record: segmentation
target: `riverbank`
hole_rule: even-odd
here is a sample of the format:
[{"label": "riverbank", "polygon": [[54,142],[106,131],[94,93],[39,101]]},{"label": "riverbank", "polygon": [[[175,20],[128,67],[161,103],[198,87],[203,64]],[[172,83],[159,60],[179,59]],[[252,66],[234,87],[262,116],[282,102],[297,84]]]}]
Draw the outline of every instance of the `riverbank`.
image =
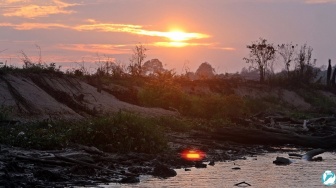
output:
[{"label": "riverbank", "polygon": [[[216,163],[219,161],[231,161],[239,159],[246,159],[247,156],[255,156],[271,149],[271,148],[259,146],[246,146],[229,143],[222,143],[228,149],[219,148],[209,145],[203,145],[199,147],[196,141],[193,145],[188,144],[182,145],[179,142],[180,148],[156,154],[151,154],[130,152],[126,153],[111,153],[103,152],[94,147],[89,147],[81,145],[75,145],[59,150],[43,150],[25,149],[11,146],[1,145],[0,156],[0,185],[7,187],[53,187],[76,186],[91,186],[100,184],[117,183],[140,183],[139,175],[151,175],[162,178],[168,178],[177,175],[175,169],[190,169],[191,167],[204,168],[208,165],[209,161]],[[197,162],[185,160],[181,157],[180,149],[184,148],[189,149],[192,148],[202,148],[207,156],[201,161]],[[174,140],[169,144],[174,145]]]}]

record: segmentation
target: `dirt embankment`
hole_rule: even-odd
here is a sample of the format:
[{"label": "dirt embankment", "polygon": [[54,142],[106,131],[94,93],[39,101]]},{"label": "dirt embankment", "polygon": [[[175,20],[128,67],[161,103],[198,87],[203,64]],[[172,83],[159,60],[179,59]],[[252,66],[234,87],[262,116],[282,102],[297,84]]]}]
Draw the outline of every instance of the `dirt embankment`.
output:
[{"label": "dirt embankment", "polygon": [[31,120],[58,119],[79,119],[92,116],[93,115],[99,115],[117,112],[121,110],[133,112],[151,116],[176,115],[176,113],[171,111],[155,108],[146,108],[126,103],[119,100],[109,93],[102,91],[98,92],[98,89],[78,79],[63,75],[59,76],[43,74],[31,74],[21,75],[8,74],[6,75],[0,76],[0,107],[8,113],[11,119],[15,119],[23,121]]},{"label": "dirt embankment", "polygon": [[296,92],[281,88],[272,88],[264,86],[254,86],[256,87],[246,85],[244,86],[238,87],[234,89],[235,93],[243,97],[249,97],[259,99],[268,99],[272,98],[279,101],[287,104],[297,109],[302,110],[309,110],[312,106],[312,105],[304,100],[305,99],[296,93]]}]

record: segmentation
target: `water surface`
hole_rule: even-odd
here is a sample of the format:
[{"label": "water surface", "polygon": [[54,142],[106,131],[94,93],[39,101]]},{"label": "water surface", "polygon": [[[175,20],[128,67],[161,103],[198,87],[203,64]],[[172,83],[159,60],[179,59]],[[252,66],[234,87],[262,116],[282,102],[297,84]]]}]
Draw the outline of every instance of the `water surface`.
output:
[{"label": "water surface", "polygon": [[[177,176],[172,178],[164,179],[155,178],[151,176],[141,176],[140,179],[141,182],[137,184],[111,184],[105,187],[164,187],[194,187],[233,187],[237,183],[244,181],[252,185],[251,187],[325,187],[321,182],[321,176],[325,170],[329,170],[336,172],[336,153],[326,153],[319,155],[325,159],[321,162],[310,162],[297,159],[293,159],[295,162],[287,166],[277,166],[272,163],[277,156],[288,157],[288,154],[278,153],[267,153],[267,154],[254,157],[249,157],[245,160],[239,160],[227,162],[219,162],[214,166],[209,166],[205,169],[201,169],[191,168],[191,171],[186,171],[183,169],[177,169]],[[240,167],[240,170],[233,170],[232,167]]]}]

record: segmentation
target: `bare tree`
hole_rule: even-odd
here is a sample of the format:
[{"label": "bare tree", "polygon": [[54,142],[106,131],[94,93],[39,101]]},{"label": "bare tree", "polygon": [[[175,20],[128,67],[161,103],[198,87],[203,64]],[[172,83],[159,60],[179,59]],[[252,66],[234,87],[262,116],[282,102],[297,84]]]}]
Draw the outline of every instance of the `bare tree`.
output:
[{"label": "bare tree", "polygon": [[312,63],[311,60],[313,48],[309,46],[306,45],[308,44],[303,44],[305,45],[301,46],[299,53],[297,55],[296,67],[299,71],[302,76],[304,72],[307,67],[307,66],[312,65],[316,62]]},{"label": "bare tree", "polygon": [[140,43],[138,46],[137,44],[133,50],[133,54],[130,60],[131,63],[130,64],[128,67],[129,70],[132,75],[138,76],[142,74],[142,65],[146,57],[147,57],[146,52],[148,50],[145,46]]},{"label": "bare tree", "polygon": [[36,62],[40,65],[42,65],[42,56],[41,47],[39,45],[35,44],[36,48],[38,49],[39,57],[38,62]]},{"label": "bare tree", "polygon": [[287,76],[289,77],[290,72],[290,68],[291,62],[295,60],[295,55],[296,47],[297,45],[294,46],[292,43],[287,43],[289,44],[284,44],[278,45],[277,51],[282,58],[285,65],[285,68],[287,72]]},{"label": "bare tree", "polygon": [[20,58],[24,64],[24,68],[29,68],[33,66],[34,64],[30,58],[29,58],[25,52],[21,50],[20,53],[21,53],[21,57]]},{"label": "bare tree", "polygon": [[315,58],[313,62],[312,59],[312,54],[313,48],[304,44],[300,49],[298,55],[297,53],[296,65],[296,69],[298,72],[300,77],[299,77],[302,82],[310,83],[317,75],[318,71],[319,70],[315,69],[316,60]]},{"label": "bare tree", "polygon": [[251,44],[253,45],[247,45],[247,48],[250,50],[249,57],[242,58],[246,61],[246,63],[251,63],[251,67],[259,70],[260,78],[260,82],[264,82],[265,77],[265,73],[268,67],[270,62],[274,61],[276,49],[273,46],[273,44],[269,44],[266,39],[260,38],[259,41],[256,41]]}]

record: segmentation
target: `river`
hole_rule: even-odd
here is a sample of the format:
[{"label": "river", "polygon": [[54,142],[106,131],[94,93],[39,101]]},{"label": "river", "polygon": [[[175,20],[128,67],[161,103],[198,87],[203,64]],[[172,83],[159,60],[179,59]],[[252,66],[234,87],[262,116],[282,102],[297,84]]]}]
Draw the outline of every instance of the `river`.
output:
[{"label": "river", "polygon": [[[277,156],[288,157],[288,155],[284,153],[269,153],[252,157],[247,157],[246,160],[240,160],[225,162],[219,162],[214,165],[216,166],[209,166],[205,169],[201,169],[191,168],[191,171],[186,171],[183,169],[177,169],[177,176],[166,179],[161,179],[150,176],[140,176],[140,183],[136,184],[115,184],[115,183],[103,186],[104,187],[118,187],[122,188],[135,187],[177,187],[190,187],[194,188],[199,187],[238,187],[234,184],[244,181],[252,186],[247,187],[296,187],[325,187],[321,181],[321,176],[325,170],[330,170],[336,173],[336,154],[327,152],[320,155],[318,155],[323,157],[323,161],[319,162],[309,162],[298,159],[293,159],[294,163],[286,166],[277,166],[272,163]],[[240,170],[233,170],[232,167],[240,167]]]}]

